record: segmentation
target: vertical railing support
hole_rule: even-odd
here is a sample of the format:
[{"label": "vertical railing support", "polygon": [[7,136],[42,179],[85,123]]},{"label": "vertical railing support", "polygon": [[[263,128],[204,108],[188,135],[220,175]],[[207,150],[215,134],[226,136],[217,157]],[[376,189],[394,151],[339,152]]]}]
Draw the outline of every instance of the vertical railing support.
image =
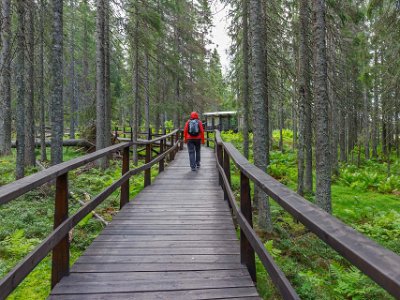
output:
[{"label": "vertical railing support", "polygon": [[[240,234],[240,246],[241,264],[245,264],[254,283],[256,281],[256,275],[255,254],[254,250],[245,235],[241,229]],[[240,174],[240,208],[242,213],[250,225],[253,227],[252,216],[252,207],[250,195],[250,184],[249,179],[242,171]]]},{"label": "vertical railing support", "polygon": [[[122,184],[121,188],[120,203],[120,208],[121,208],[126,204],[129,202],[129,179],[128,181],[123,184]],[[127,147],[123,149],[123,153],[122,170],[122,176],[124,176],[128,171],[129,173],[129,147]]]},{"label": "vertical railing support", "polygon": [[[218,162],[222,167],[223,165],[223,150],[222,145],[218,144],[217,143],[216,141],[216,145],[217,153]],[[222,186],[223,186],[223,182],[221,174],[219,174],[219,185]]]},{"label": "vertical railing support", "polygon": [[[170,143],[169,148],[172,148],[173,146],[174,137],[172,134],[170,137]],[[171,151],[169,156],[169,160],[172,161],[174,160],[174,151]]]},{"label": "vertical railing support", "polygon": [[183,129],[181,132],[181,130],[179,131],[181,140],[180,143],[180,150],[183,150],[184,144],[183,140],[184,142],[184,134]]},{"label": "vertical railing support", "polygon": [[[159,165],[159,173],[163,172],[164,170],[164,164],[165,158],[164,158],[160,160]],[[164,152],[164,145],[165,141],[166,140],[162,139],[160,141],[160,151],[159,155],[162,155]]]},{"label": "vertical railing support", "polygon": [[[146,187],[150,185],[151,185],[151,168],[150,168],[144,171],[144,186]],[[146,145],[146,153],[145,162],[146,164],[150,162],[152,158],[152,146],[150,143]]]},{"label": "vertical railing support", "polygon": [[206,131],[206,145],[209,149],[209,131]]},{"label": "vertical railing support", "polygon": [[[175,135],[175,143],[178,143],[179,141],[179,137],[180,133],[178,130]],[[180,148],[179,147],[179,143],[177,148],[176,148],[174,152],[175,152],[174,156],[177,154]]]},{"label": "vertical railing support", "polygon": [[151,126],[148,130],[148,140],[151,140],[152,138],[152,130]]},{"label": "vertical railing support", "polygon": [[[228,153],[225,148],[223,154],[223,164],[224,172],[228,180],[230,186],[231,180],[230,163],[230,158]],[[224,187],[224,199],[230,204],[228,197],[227,190],[230,187]]]},{"label": "vertical railing support", "polygon": [[[69,276],[69,234],[68,234],[62,238],[62,240],[53,248],[52,263],[52,270],[51,285],[52,289],[64,276]],[[64,222],[68,217],[68,173],[58,176],[56,180],[55,212],[54,213],[54,229]]]}]

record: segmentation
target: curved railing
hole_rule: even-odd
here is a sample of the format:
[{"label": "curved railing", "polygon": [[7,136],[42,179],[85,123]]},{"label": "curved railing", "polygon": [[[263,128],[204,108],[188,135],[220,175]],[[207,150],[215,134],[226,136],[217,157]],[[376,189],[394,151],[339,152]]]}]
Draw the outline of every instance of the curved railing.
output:
[{"label": "curved railing", "polygon": [[[52,251],[52,271],[51,286],[53,287],[65,276],[69,274],[69,240],[67,233],[117,189],[121,187],[120,202],[122,208],[129,200],[129,178],[141,172],[145,171],[144,186],[151,185],[151,167],[158,163],[160,173],[164,170],[164,160],[169,154],[169,159],[173,160],[182,142],[179,138],[180,131],[176,130],[168,134],[145,142],[146,148],[146,157],[145,164],[129,171],[129,149],[135,142],[121,143],[57,165],[4,186],[0,188],[0,205],[7,203],[37,187],[56,179],[55,209],[54,216],[54,229],[49,236],[31,252],[0,281],[0,299],[5,299],[42,260]],[[117,151],[123,151],[122,168],[122,177],[111,185],[71,216],[68,216],[68,172]],[[151,148],[155,144],[160,148],[159,155],[153,159]],[[171,139],[171,143],[167,150],[167,139]]]},{"label": "curved railing", "polygon": [[[220,184],[224,187],[225,197],[230,203],[232,210],[238,221],[241,231],[241,260],[247,267],[254,280],[256,276],[255,259],[256,252],[284,299],[299,299],[289,282],[268,253],[252,227],[252,212],[250,194],[250,180],[272,198],[297,220],[327,244],[396,298],[400,300],[400,256],[382,247],[302,197],[252,164],[230,143],[222,141],[219,131],[215,131],[215,148],[220,179]],[[240,208],[236,205],[236,200],[230,185],[230,159],[240,171]]]}]

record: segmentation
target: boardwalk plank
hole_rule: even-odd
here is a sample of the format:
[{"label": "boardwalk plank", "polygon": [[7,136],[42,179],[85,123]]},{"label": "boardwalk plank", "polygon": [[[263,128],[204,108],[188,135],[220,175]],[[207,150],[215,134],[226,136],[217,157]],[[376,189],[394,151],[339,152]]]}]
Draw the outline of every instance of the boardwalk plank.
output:
[{"label": "boardwalk plank", "polygon": [[53,290],[50,299],[63,299],[67,300],[92,299],[172,299],[176,300],[205,299],[260,299],[247,270],[240,262],[240,247],[229,207],[224,199],[222,190],[218,185],[218,177],[213,151],[203,148],[202,167],[198,172],[192,172],[188,166],[188,152],[180,152],[163,173],[158,176],[151,186],[147,187],[123,208],[71,268],[71,274],[63,279]]}]

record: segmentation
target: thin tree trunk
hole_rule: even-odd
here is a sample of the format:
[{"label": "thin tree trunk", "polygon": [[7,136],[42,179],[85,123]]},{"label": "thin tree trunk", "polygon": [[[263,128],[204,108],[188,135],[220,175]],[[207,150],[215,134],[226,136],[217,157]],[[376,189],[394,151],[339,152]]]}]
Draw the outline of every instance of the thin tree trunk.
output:
[{"label": "thin tree trunk", "polygon": [[363,122],[362,134],[364,141],[364,149],[365,159],[369,161],[370,156],[369,143],[370,136],[369,129],[369,117],[370,119],[369,110],[369,103],[368,92],[367,87],[364,87],[363,94]]},{"label": "thin tree trunk", "polygon": [[243,89],[242,93],[243,97],[242,101],[243,103],[243,128],[242,126],[243,134],[243,147],[244,155],[248,160],[249,156],[249,126],[250,122],[249,117],[250,113],[249,94],[249,48],[248,25],[248,0],[242,0],[243,12],[242,21],[243,19],[243,38],[242,42],[243,60]]},{"label": "thin tree trunk", "polygon": [[27,4],[28,4],[27,9],[28,29],[26,33],[27,37],[26,40],[28,44],[26,48],[27,49],[28,65],[28,71],[26,75],[28,84],[28,94],[26,99],[25,122],[26,123],[25,130],[25,166],[36,166],[35,147],[35,134],[34,111],[34,78],[35,80],[34,65],[35,54],[34,51],[35,47],[34,42],[34,23],[35,5],[34,1],[28,1]]},{"label": "thin tree trunk", "polygon": [[69,93],[70,101],[70,139],[75,139],[75,133],[77,121],[77,112],[76,85],[75,62],[75,0],[70,0],[71,19],[70,30],[69,28],[70,34],[70,53],[71,57],[70,68],[70,89]]},{"label": "thin tree trunk", "polygon": [[53,91],[51,103],[52,135],[51,160],[53,166],[54,165],[62,162],[63,158],[63,150],[62,146],[64,125],[63,102],[63,0],[53,0],[53,46],[52,65]]},{"label": "thin tree trunk", "polygon": [[2,0],[2,8],[1,15],[2,19],[1,28],[1,44],[2,46],[0,56],[0,91],[1,89],[0,98],[0,156],[11,154],[11,0]]},{"label": "thin tree trunk", "polygon": [[[373,93],[374,93],[373,117],[372,136],[372,156],[375,158],[379,157],[378,156],[378,150],[377,152],[379,137],[378,139],[379,131],[379,104],[378,83],[378,75],[376,70],[374,81]],[[378,57],[376,51],[374,53],[374,64],[376,68],[378,65]]]},{"label": "thin tree trunk", "polygon": [[306,114],[306,110],[310,101],[309,77],[310,69],[310,63],[308,47],[309,17],[309,5],[308,0],[300,0],[300,30],[299,43],[300,41],[299,50],[299,100],[298,109],[299,127],[298,150],[297,156],[298,162],[298,182],[297,191],[299,195],[303,195],[306,192],[310,192],[310,187],[306,188],[304,175],[305,169],[306,154],[308,149],[306,146],[307,129],[310,130],[306,125],[306,121],[312,119]]},{"label": "thin tree trunk", "polygon": [[[265,55],[263,47],[265,37],[264,32],[262,16],[262,4],[260,0],[250,0],[249,13],[250,18],[252,59],[253,107],[253,142],[254,162],[256,166],[265,172],[267,167],[267,161],[269,154],[268,148],[266,149],[268,135],[268,113],[266,110],[265,102],[267,97],[267,91],[265,85],[267,77],[265,63]],[[258,224],[260,228],[272,232],[272,224],[269,203],[267,196],[261,189],[255,187],[255,201],[258,205],[259,213]],[[266,124],[267,128],[260,126],[260,124]]]},{"label": "thin tree trunk", "polygon": [[145,55],[146,72],[145,83],[145,93],[146,97],[145,102],[145,127],[146,133],[149,133],[150,127],[150,87],[149,60],[149,56],[147,52]]},{"label": "thin tree trunk", "polygon": [[331,204],[331,164],[328,121],[328,110],[329,104],[327,88],[327,66],[326,43],[326,28],[325,19],[326,9],[324,0],[313,0],[314,18],[314,44],[315,54],[314,58],[315,72],[315,95],[316,117],[316,201],[317,205],[329,213],[332,213]]},{"label": "thin tree trunk", "polygon": [[[105,42],[104,38],[105,16],[105,0],[97,0],[96,34],[96,103],[96,150],[99,150],[105,148],[105,115],[106,107],[105,86]],[[98,166],[104,170],[107,166],[107,159],[103,157],[98,160]]]},{"label": "thin tree trunk", "polygon": [[[135,53],[134,56],[134,64],[133,68],[135,73],[134,79],[133,77],[134,83],[133,85],[134,89],[134,106],[133,108],[134,116],[132,132],[132,138],[135,143],[138,137],[139,115],[139,99],[140,95],[139,84],[139,45],[139,36],[138,38],[139,30],[139,23],[138,16],[139,18],[138,9],[136,5],[135,10],[135,17],[136,19],[134,36],[133,40]],[[138,165],[137,145],[135,144],[133,147],[133,161],[135,165]]]},{"label": "thin tree trunk", "polygon": [[38,81],[39,79],[38,86],[39,91],[40,113],[40,129],[41,151],[41,161],[46,161],[47,159],[46,147],[45,134],[45,106],[44,83],[44,29],[45,7],[45,0],[41,0],[40,5],[40,9],[39,32],[39,76]]},{"label": "thin tree trunk", "polygon": [[17,130],[17,147],[16,170],[16,179],[24,178],[25,168],[24,160],[25,150],[25,80],[24,76],[25,68],[25,57],[24,53],[25,49],[25,45],[24,41],[25,37],[25,1],[17,1],[17,14],[18,22],[16,60],[16,72],[17,94],[16,126]]},{"label": "thin tree trunk", "polygon": [[[104,95],[105,103],[106,111],[105,109],[104,140],[104,146],[108,148],[111,144],[111,126],[112,112],[111,85],[110,87],[111,81],[110,56],[111,52],[110,43],[110,18],[111,9],[109,1],[105,1],[104,29],[103,31],[104,35]],[[109,163],[109,157],[106,157],[106,167]]]}]

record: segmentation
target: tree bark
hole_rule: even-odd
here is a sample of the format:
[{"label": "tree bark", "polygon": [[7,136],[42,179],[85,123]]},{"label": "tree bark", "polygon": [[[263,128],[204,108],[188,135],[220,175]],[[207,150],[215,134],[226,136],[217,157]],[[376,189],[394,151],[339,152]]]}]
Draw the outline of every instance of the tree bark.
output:
[{"label": "tree bark", "polygon": [[34,27],[35,5],[34,1],[28,1],[27,11],[28,25],[29,23],[28,29],[26,33],[27,37],[26,40],[28,44],[26,48],[27,48],[28,66],[27,78],[28,86],[28,94],[26,100],[25,120],[26,124],[25,129],[26,130],[25,137],[25,166],[36,166],[35,147],[35,137],[34,106],[35,86],[34,82],[35,78],[34,65],[35,55],[34,51],[35,47],[34,42],[34,33],[35,35]]},{"label": "tree bark", "polygon": [[306,126],[306,122],[311,120],[306,111],[309,103],[310,103],[310,88],[309,84],[310,62],[308,46],[309,18],[309,5],[308,0],[300,0],[300,32],[299,43],[300,41],[299,50],[299,99],[298,110],[299,126],[298,151],[297,155],[298,163],[298,180],[297,191],[299,195],[303,195],[305,191],[309,192],[310,190],[309,186],[305,187],[305,181],[304,177],[306,156],[305,155],[309,149],[306,144],[307,130],[311,129]]},{"label": "tree bark", "polygon": [[9,155],[11,152],[11,0],[2,0],[2,8],[1,15],[2,19],[1,28],[1,44],[2,46],[0,56],[0,87],[1,91],[0,96],[0,156],[5,155]]},{"label": "tree bark", "polygon": [[248,0],[242,0],[242,4],[243,14],[242,18],[243,26],[243,38],[242,42],[243,60],[243,89],[242,93],[243,117],[243,129],[242,127],[243,135],[243,149],[244,155],[248,160],[249,156],[249,126],[250,122],[249,117],[250,113],[249,94],[249,85],[250,87],[249,78],[249,53],[248,20]]},{"label": "tree bark", "polygon": [[145,96],[146,94],[145,103],[145,132],[148,133],[149,133],[150,127],[150,82],[149,59],[149,55],[147,52],[145,55],[146,72],[145,79]]},{"label": "tree bark", "polygon": [[63,98],[63,0],[53,0],[53,39],[52,62],[51,64],[52,68],[51,74],[53,79],[52,88],[51,112],[52,134],[51,163],[54,165],[62,162],[63,158],[63,152],[62,145],[64,129]]},{"label": "tree bark", "polygon": [[[268,113],[266,110],[265,102],[267,97],[267,92],[265,84],[267,78],[265,62],[265,55],[263,47],[265,35],[264,31],[262,15],[262,4],[261,0],[250,0],[249,12],[251,33],[252,67],[253,103],[253,144],[254,162],[256,166],[265,172],[267,168],[267,161],[270,149],[266,148],[268,135]],[[258,224],[260,228],[272,232],[272,224],[268,199],[265,193],[257,187],[255,187],[254,197],[255,201],[258,205],[259,213]],[[264,123],[267,127],[259,126]]]},{"label": "tree bark", "polygon": [[75,61],[75,4],[75,0],[70,0],[71,20],[69,32],[70,36],[70,53],[71,57],[70,66],[70,88],[69,92],[70,102],[70,139],[75,139],[75,134],[77,122],[77,91],[76,84]]},{"label": "tree bark", "polygon": [[[106,140],[105,131],[105,115],[106,109],[105,82],[105,42],[104,38],[105,18],[105,0],[97,0],[96,32],[96,150],[99,150],[105,148],[105,138]],[[105,169],[107,166],[107,158],[103,157],[96,162],[101,169]]]},{"label": "tree bark", "polygon": [[44,83],[44,41],[45,43],[44,36],[44,29],[45,7],[45,0],[41,0],[40,5],[40,9],[39,32],[39,70],[38,87],[39,91],[40,113],[40,129],[41,151],[41,161],[46,161],[47,159],[46,147],[45,134],[45,106]]},{"label": "tree bark", "polygon": [[25,41],[24,43],[25,35],[25,1],[17,1],[17,10],[18,26],[17,33],[16,68],[17,97],[16,123],[17,133],[17,147],[16,170],[16,179],[24,178],[25,168],[24,160],[25,150],[25,78],[24,74],[25,70]]},{"label": "tree bark", "polygon": [[326,9],[324,0],[313,0],[314,26],[313,25],[314,41],[315,87],[316,131],[316,201],[317,205],[329,213],[332,213],[331,204],[331,171],[330,142],[328,123],[328,111],[329,103],[327,89],[327,66],[326,43],[326,28],[325,19]]}]

